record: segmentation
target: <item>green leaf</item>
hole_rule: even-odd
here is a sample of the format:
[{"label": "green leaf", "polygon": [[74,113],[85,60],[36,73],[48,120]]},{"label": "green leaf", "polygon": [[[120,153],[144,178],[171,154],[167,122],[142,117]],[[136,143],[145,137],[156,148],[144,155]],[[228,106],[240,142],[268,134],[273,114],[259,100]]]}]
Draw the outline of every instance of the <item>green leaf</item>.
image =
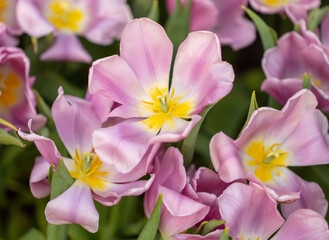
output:
[{"label": "green leaf", "polygon": [[0,118],[0,124],[4,125],[16,131],[17,131],[17,128],[13,125],[7,121],[2,118]]},{"label": "green leaf", "polygon": [[54,171],[54,167],[52,164],[49,168],[48,176],[48,180],[51,184],[53,177]]},{"label": "green leaf", "polygon": [[275,46],[276,46],[277,36],[277,32],[276,34],[275,30],[270,27],[254,12],[248,8],[243,6],[242,7],[246,12],[255,24],[260,36],[263,46],[264,50],[266,50]]},{"label": "green leaf", "polygon": [[310,90],[311,88],[311,74],[304,73],[303,84],[303,88],[306,89]]},{"label": "green leaf", "polygon": [[150,10],[152,7],[153,0],[134,0],[133,3],[133,7],[132,7],[134,14],[134,16],[138,18],[147,16],[150,11]]},{"label": "green leaf", "polygon": [[137,240],[154,240],[157,233],[159,223],[160,219],[162,202],[162,195],[161,193],[159,197],[152,213],[150,217],[139,236]]},{"label": "green leaf", "polygon": [[219,240],[232,240],[232,236],[231,238],[230,235],[228,233],[228,228],[225,228],[225,229],[222,233]]},{"label": "green leaf", "polygon": [[159,3],[158,0],[154,0],[151,8],[149,12],[147,17],[150,19],[152,19],[154,21],[158,22],[160,17],[159,7]]},{"label": "green leaf", "polygon": [[202,117],[201,119],[194,127],[187,137],[183,140],[180,150],[183,155],[184,159],[184,164],[185,166],[189,166],[192,161],[195,149],[195,146],[198,134],[201,126],[203,122],[205,117],[209,111],[216,103],[211,105],[210,105],[205,108],[200,115]]},{"label": "green leaf", "polygon": [[250,103],[247,119],[239,135],[241,134],[242,130],[246,127],[253,112],[259,108],[257,102],[255,92],[254,90],[251,97]]},{"label": "green leaf", "polygon": [[0,128],[0,144],[11,145],[19,146],[20,147],[24,147],[24,145],[18,136],[14,136],[10,134],[6,131],[4,129]]},{"label": "green leaf", "polygon": [[318,8],[317,8],[313,10],[309,13],[308,20],[308,30],[313,31],[316,29],[324,17],[328,12],[329,10],[329,6],[324,6],[326,7]]},{"label": "green leaf", "polygon": [[20,236],[19,240],[46,240],[45,236],[38,230],[34,228],[31,228],[30,230],[21,237]]},{"label": "green leaf", "polygon": [[165,27],[166,31],[174,46],[174,51],[175,53],[178,48],[178,47],[182,41],[186,38],[189,32],[190,24],[190,18],[191,0],[188,0],[188,1],[185,6],[182,10],[181,0],[177,0],[175,9],[173,13],[169,18],[167,22]]},{"label": "green leaf", "polygon": [[[53,175],[51,183],[51,192],[50,199],[54,199],[55,198],[64,192],[72,185],[74,181],[64,164],[62,159],[60,159],[60,160],[56,169],[56,170]],[[48,224],[47,235],[47,240],[62,240],[67,238],[68,231],[69,229],[69,225],[58,225]]]},{"label": "green leaf", "polygon": [[204,225],[202,230],[201,235],[205,236],[206,235],[211,232],[217,227],[226,223],[224,222],[226,221],[220,220],[212,219],[214,220],[211,220]]}]

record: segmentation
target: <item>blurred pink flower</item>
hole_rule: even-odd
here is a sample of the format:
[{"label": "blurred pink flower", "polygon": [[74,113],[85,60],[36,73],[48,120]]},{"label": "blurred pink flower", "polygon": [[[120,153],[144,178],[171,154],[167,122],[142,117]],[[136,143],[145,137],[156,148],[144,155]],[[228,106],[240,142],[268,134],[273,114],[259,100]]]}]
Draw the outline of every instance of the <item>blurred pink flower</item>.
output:
[{"label": "blurred pink flower", "polygon": [[231,182],[237,179],[247,179],[262,184],[268,193],[275,199],[280,202],[291,202],[297,200],[292,204],[282,204],[282,210],[285,216],[288,216],[293,210],[301,208],[310,208],[324,216],[326,215],[328,204],[320,187],[315,183],[305,181],[288,169],[288,166],[304,166],[329,163],[329,147],[328,122],[326,118],[319,110],[315,109],[317,102],[314,95],[309,90],[301,90],[292,97],[288,101],[281,111],[266,107],[260,108],[253,113],[246,127],[242,132],[239,138],[235,141],[221,132],[213,137],[210,144],[210,150],[212,162],[221,179],[227,182]]},{"label": "blurred pink flower", "polygon": [[171,86],[169,90],[169,77],[173,47],[162,26],[148,19],[144,18],[131,21],[126,27],[122,35],[120,52],[121,56],[112,56],[95,61],[90,69],[89,82],[89,89],[91,93],[104,95],[121,105],[110,112],[110,117],[119,117],[127,120],[108,128],[97,130],[94,135],[95,150],[104,162],[114,164],[123,172],[127,172],[137,165],[151,144],[158,142],[176,142],[186,137],[194,126],[201,118],[198,114],[208,105],[215,103],[231,91],[234,77],[234,73],[231,65],[221,60],[220,44],[216,35],[209,32],[191,32],[186,39],[179,47],[175,61]]},{"label": "blurred pink flower", "polygon": [[0,117],[11,123],[18,128],[28,130],[27,123],[29,119],[33,119],[33,129],[38,130],[44,126],[46,122],[46,118],[42,115],[38,114],[35,109],[36,105],[35,97],[32,91],[32,88],[35,78],[29,76],[30,66],[30,61],[21,49],[13,47],[1,47],[0,52]]},{"label": "blurred pink flower", "polygon": [[294,32],[287,33],[278,40],[278,46],[270,49],[265,52],[262,62],[262,66],[266,76],[266,78],[261,87],[262,90],[265,91],[274,97],[279,103],[283,104],[293,95],[302,88],[303,84],[304,74],[311,74],[311,90],[317,98],[319,104],[318,108],[329,113],[329,50],[327,46],[323,45],[315,34],[306,30],[305,24],[302,23],[302,36]]},{"label": "blurred pink flower", "polygon": [[18,44],[18,40],[14,37],[22,34],[22,30],[18,24],[16,16],[16,5],[18,1],[19,0],[1,0],[0,3],[0,46],[15,46]]},{"label": "blurred pink flower", "polygon": [[84,36],[90,41],[97,44],[106,45],[110,44],[113,40],[119,38],[124,27],[132,17],[128,5],[122,0],[30,0],[20,0],[17,5],[17,15],[18,21],[23,31],[30,35],[38,38],[52,33],[56,34],[54,43],[47,51],[42,54],[41,59],[46,60],[72,61],[87,62],[91,62],[91,57],[83,47],[80,42],[77,36]]},{"label": "blurred pink flower", "polygon": [[[230,45],[234,50],[238,50],[247,46],[253,43],[256,37],[256,31],[253,23],[244,17],[244,12],[240,5],[247,6],[247,0],[239,0],[235,1],[229,0],[193,0],[191,6],[190,31],[196,31],[203,30],[212,31],[217,34],[222,45]],[[166,0],[167,7],[170,14],[174,11],[177,0]],[[187,0],[180,0],[184,6],[187,2]]]},{"label": "blurred pink flower", "polygon": [[[329,234],[328,225],[324,218],[319,214],[309,209],[301,209],[294,212],[288,217],[286,221],[281,217],[277,207],[276,201],[271,198],[259,185],[252,183],[249,186],[241,183],[234,183],[225,190],[218,200],[219,209],[221,214],[226,221],[225,225],[233,239],[261,239],[282,240],[299,240],[308,239],[325,240],[329,238]],[[280,228],[280,229],[272,238],[271,236]]]},{"label": "blurred pink flower", "polygon": [[44,171],[52,165],[56,168],[60,159],[62,159],[70,174],[75,180],[72,186],[56,198],[52,199],[47,205],[45,210],[47,221],[53,224],[57,224],[76,223],[81,225],[90,232],[96,232],[98,228],[98,223],[99,215],[93,203],[93,199],[105,205],[110,206],[118,203],[122,196],[133,195],[140,195],[148,189],[153,180],[153,174],[149,180],[137,180],[147,174],[149,164],[157,150],[158,144],[148,151],[148,152],[138,165],[128,173],[124,174],[117,171],[114,166],[105,163],[93,152],[92,135],[94,130],[101,127],[102,121],[96,111],[102,103],[98,101],[88,101],[76,97],[63,95],[62,89],[59,89],[59,95],[52,106],[52,113],[58,133],[61,139],[69,153],[71,158],[62,157],[52,140],[35,134],[30,129],[30,134],[26,134],[19,130],[19,135],[24,139],[34,142],[44,159],[38,158],[31,174],[30,183],[33,195],[37,197],[43,197],[49,194],[49,186],[45,180],[48,174]]},{"label": "blurred pink flower", "polygon": [[253,8],[258,11],[265,14],[269,14],[280,13],[285,12],[291,20],[295,23],[303,19],[303,20],[307,20],[307,11],[316,8],[320,6],[321,2],[321,0],[249,0],[250,3]]}]

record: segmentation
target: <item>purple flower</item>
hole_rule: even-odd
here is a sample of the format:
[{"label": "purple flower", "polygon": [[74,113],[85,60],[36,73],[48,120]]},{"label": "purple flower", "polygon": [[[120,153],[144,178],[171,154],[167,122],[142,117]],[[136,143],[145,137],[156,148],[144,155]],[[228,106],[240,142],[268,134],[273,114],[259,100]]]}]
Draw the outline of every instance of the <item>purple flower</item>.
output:
[{"label": "purple flower", "polygon": [[316,8],[320,6],[321,2],[320,0],[249,0],[253,8],[258,11],[262,13],[269,14],[280,13],[285,12],[294,23],[296,23],[300,20],[307,20],[307,11]]},{"label": "purple flower", "polygon": [[32,91],[32,88],[35,78],[29,76],[30,64],[29,60],[21,49],[13,47],[1,47],[0,52],[0,117],[11,123],[18,128],[21,128],[27,131],[27,123],[29,119],[33,119],[33,129],[38,130],[45,125],[46,119],[43,115],[37,114],[35,107],[36,107],[35,97]]},{"label": "purple flower", "polygon": [[281,217],[276,205],[276,201],[271,198],[259,185],[252,183],[249,186],[241,183],[234,183],[225,190],[223,194],[219,197],[218,201],[220,212],[223,217],[226,221],[225,225],[233,239],[269,239],[280,227],[280,229],[270,240],[296,240],[311,239],[324,240],[329,238],[329,233],[328,226],[324,218],[319,214],[309,209],[301,209],[294,212],[288,217],[286,221]]},{"label": "purple flower", "polygon": [[51,165],[57,167],[60,158],[62,159],[66,167],[71,175],[75,180],[72,186],[56,198],[52,199],[47,205],[45,210],[47,221],[53,224],[57,224],[76,223],[81,225],[90,232],[96,232],[98,228],[98,223],[99,215],[93,203],[93,198],[104,205],[111,206],[118,203],[122,196],[133,195],[140,195],[148,189],[153,180],[153,174],[149,180],[137,180],[149,172],[149,165],[157,151],[158,145],[154,145],[136,167],[126,174],[120,172],[112,165],[104,163],[93,151],[92,136],[94,130],[101,127],[102,121],[100,117],[106,114],[100,114],[100,109],[107,109],[107,107],[101,107],[102,102],[95,99],[89,101],[71,96],[64,96],[62,89],[59,89],[59,95],[53,105],[52,112],[56,127],[60,137],[69,153],[72,158],[62,157],[58,151],[53,141],[47,138],[37,135],[30,130],[30,134],[26,134],[19,130],[19,135],[26,140],[34,142],[44,159],[38,158],[31,174],[30,182],[32,193],[37,197],[45,197],[49,192],[49,188],[45,179],[47,176],[46,170]]},{"label": "purple flower", "polygon": [[[127,172],[137,165],[151,144],[158,142],[176,142],[186,137],[194,126],[201,118],[198,114],[208,105],[215,103],[230,92],[234,76],[233,70],[230,64],[222,61],[219,42],[215,34],[208,32],[196,32],[190,33],[186,40],[179,47],[175,61],[171,88],[169,88],[169,77],[173,46],[162,27],[153,21],[144,18],[131,21],[126,27],[122,35],[120,52],[120,56],[116,55],[95,61],[90,71],[89,88],[91,93],[104,95],[121,105],[110,112],[110,117],[119,117],[127,120],[105,129],[97,130],[94,135],[95,152],[106,162],[117,165],[121,172]],[[112,141],[103,141],[110,138]]]},{"label": "purple flower", "polygon": [[87,62],[91,62],[91,57],[83,47],[77,37],[78,35],[86,37],[90,41],[97,44],[106,45],[110,44],[113,40],[119,38],[124,27],[131,18],[131,14],[127,4],[121,0],[35,0],[20,0],[17,5],[17,15],[18,21],[22,29],[31,36],[38,38],[54,32],[56,38],[54,43],[41,57],[42,60],[72,61]]},{"label": "purple flower", "polygon": [[[222,45],[230,45],[234,50],[238,50],[247,46],[254,42],[256,35],[255,27],[249,20],[244,17],[244,12],[240,5],[247,6],[247,0],[240,0],[236,1],[226,0],[193,0],[191,6],[190,31],[196,31],[203,30],[212,31],[217,34]],[[166,0],[167,6],[169,13],[173,12],[176,4],[176,0]],[[185,5],[188,0],[181,0],[182,4]]]},{"label": "purple flower", "polygon": [[279,103],[283,104],[293,95],[302,88],[304,76],[306,74],[311,74],[311,89],[317,98],[319,103],[318,108],[329,113],[329,49],[321,43],[314,33],[309,31],[303,30],[303,37],[295,32],[291,32],[286,34],[278,40],[278,46],[270,49],[265,52],[262,62],[262,66],[266,76],[266,78],[261,87],[262,90],[265,91],[274,97]]},{"label": "purple flower", "polygon": [[317,102],[314,95],[309,90],[302,90],[291,97],[281,111],[266,107],[260,108],[253,113],[246,127],[242,132],[240,137],[235,141],[230,138],[221,132],[213,137],[210,144],[210,151],[213,165],[222,180],[226,182],[231,182],[237,179],[243,179],[247,178],[251,181],[257,182],[263,185],[266,190],[272,197],[280,202],[290,202],[297,199],[296,202],[290,205],[281,205],[283,213],[287,216],[294,210],[300,208],[310,208],[324,216],[326,215],[328,204],[320,187],[315,183],[306,182],[288,169],[288,166],[304,166],[329,163],[329,148],[328,123],[326,118],[319,110],[315,109]]},{"label": "purple flower", "polygon": [[18,44],[18,40],[14,37],[22,34],[22,30],[18,24],[16,16],[16,5],[18,1],[19,0],[1,0],[0,3],[0,46],[15,46]]}]

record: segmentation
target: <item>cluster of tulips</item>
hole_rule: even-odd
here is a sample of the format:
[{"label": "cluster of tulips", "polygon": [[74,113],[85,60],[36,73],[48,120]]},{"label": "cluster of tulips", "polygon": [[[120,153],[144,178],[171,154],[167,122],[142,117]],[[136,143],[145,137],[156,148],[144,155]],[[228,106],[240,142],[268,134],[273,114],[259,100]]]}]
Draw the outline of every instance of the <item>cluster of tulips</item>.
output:
[{"label": "cluster of tulips", "polygon": [[[91,233],[98,232],[100,215],[95,206],[95,201],[109,207],[117,205],[123,197],[144,195],[144,213],[149,220],[138,239],[153,239],[158,229],[162,239],[253,240],[329,240],[329,232],[326,217],[328,205],[324,192],[317,183],[304,180],[287,167],[329,164],[329,141],[327,113],[329,113],[329,17],[328,8],[319,8],[321,0],[249,0],[253,9],[264,14],[285,13],[295,26],[295,30],[284,34],[277,41],[272,29],[247,7],[248,0],[165,0],[169,19],[185,14],[187,8],[189,18],[188,35],[178,44],[172,42],[163,27],[155,21],[145,17],[135,19],[129,5],[123,0],[0,0],[0,111],[1,143],[8,144],[22,139],[34,143],[40,154],[36,159],[30,177],[30,189],[35,198],[51,197],[45,208],[45,218],[51,227],[60,229],[61,225],[76,223]],[[270,107],[259,107],[253,94],[247,121],[235,140],[225,134],[225,129],[212,137],[209,146],[211,166],[195,166],[193,159],[198,132],[209,109],[230,93],[236,82],[232,64],[222,60],[221,45],[227,45],[236,51],[253,43],[256,38],[256,27],[259,31],[264,46],[272,41],[275,45],[267,47],[262,60],[262,68],[266,77],[260,88],[283,106],[281,110]],[[19,38],[24,33],[29,35],[36,49],[39,38],[52,34],[54,41],[40,56],[41,61],[74,61],[89,64],[88,88],[84,98],[64,94],[65,88],[59,87],[58,94],[48,114],[36,110],[36,106],[41,104],[40,96],[33,88],[35,78],[30,76],[30,60],[20,47]],[[81,36],[99,45],[108,45],[120,38],[120,52],[94,61],[80,41]],[[60,152],[57,147],[58,141],[51,138],[43,131],[47,122],[52,121],[67,152]],[[60,239],[57,231],[48,230],[48,239]],[[254,23],[246,17],[243,7],[247,10]],[[151,11],[159,11],[156,0]],[[155,230],[149,231],[150,224]]]}]

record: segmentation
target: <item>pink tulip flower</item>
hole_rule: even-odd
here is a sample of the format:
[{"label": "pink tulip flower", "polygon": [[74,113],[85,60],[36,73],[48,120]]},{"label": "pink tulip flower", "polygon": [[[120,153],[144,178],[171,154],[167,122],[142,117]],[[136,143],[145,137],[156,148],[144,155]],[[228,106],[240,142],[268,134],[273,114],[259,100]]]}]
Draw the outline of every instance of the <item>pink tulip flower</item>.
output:
[{"label": "pink tulip flower", "polygon": [[306,74],[311,76],[311,90],[315,95],[319,103],[318,108],[329,113],[329,49],[324,45],[322,45],[320,41],[314,33],[306,30],[303,23],[303,36],[296,33],[292,32],[286,34],[278,40],[278,46],[270,49],[265,52],[262,62],[262,66],[266,76],[266,78],[261,87],[262,90],[265,91],[274,97],[279,103],[283,104],[293,95],[302,88],[304,76]]},{"label": "pink tulip flower", "polygon": [[18,44],[18,40],[14,37],[22,34],[22,30],[18,24],[15,11],[18,0],[1,0],[0,5],[0,46],[15,46]]},{"label": "pink tulip flower", "polygon": [[94,135],[95,151],[104,162],[117,165],[121,172],[127,172],[136,166],[150,145],[159,142],[176,142],[186,137],[194,126],[201,118],[198,114],[208,105],[213,104],[228,94],[232,88],[234,73],[231,65],[222,61],[219,42],[215,34],[208,32],[196,32],[190,33],[186,40],[179,47],[175,61],[171,85],[169,89],[169,77],[173,47],[162,26],[148,19],[144,18],[131,21],[124,30],[121,40],[120,56],[116,55],[101,59],[94,62],[90,70],[89,81],[89,89],[91,93],[105,96],[121,105],[110,112],[110,117],[119,117],[127,120],[108,128],[97,130]]},{"label": "pink tulip flower", "polygon": [[54,32],[55,40],[52,46],[40,56],[42,60],[68,61],[91,62],[91,57],[81,44],[77,36],[84,36],[90,41],[97,44],[106,45],[110,44],[113,40],[119,38],[124,27],[132,16],[127,4],[122,0],[42,0],[20,0],[17,5],[17,15],[18,21],[23,31],[30,35],[38,38]]},{"label": "pink tulip flower", "polygon": [[[286,221],[281,217],[276,205],[276,201],[266,194],[266,191],[258,185],[253,183],[247,185],[240,183],[234,183],[225,190],[223,194],[219,197],[218,201],[220,212],[223,217],[226,221],[225,226],[228,227],[228,231],[234,240],[243,239],[251,239],[258,240],[262,239],[281,240],[324,240],[329,239],[329,234],[328,225],[324,218],[319,214],[309,209],[301,209],[294,212],[288,217]],[[279,230],[272,238],[271,236],[279,229]]]},{"label": "pink tulip flower", "polygon": [[249,0],[252,7],[256,10],[262,13],[267,14],[281,13],[285,12],[291,20],[295,23],[303,19],[303,20],[307,20],[307,11],[316,8],[320,6],[321,2],[321,0]]},{"label": "pink tulip flower", "polygon": [[[162,209],[159,228],[164,239],[186,239],[186,236],[191,234],[180,234],[192,227],[204,219],[208,212],[210,207],[183,194],[182,193],[187,181],[185,169],[183,165],[183,157],[179,150],[173,147],[168,148],[164,154],[160,155],[156,159],[154,171],[156,175],[154,181],[148,191],[146,192],[144,200],[144,208],[147,218],[151,215],[158,197],[161,193],[163,195]],[[216,235],[218,240],[219,235],[218,230],[216,233],[212,233],[209,237]],[[200,238],[203,236],[192,235],[197,239],[209,239],[207,238]]]},{"label": "pink tulip flower", "polygon": [[268,193],[275,199],[280,202],[291,202],[295,200],[297,201],[291,205],[283,205],[282,211],[287,217],[294,210],[300,208],[310,208],[324,216],[326,215],[328,204],[321,189],[316,183],[312,183],[305,181],[288,169],[288,166],[305,166],[329,163],[329,147],[328,124],[326,117],[319,110],[315,109],[317,102],[315,97],[310,91],[303,89],[290,98],[281,111],[266,107],[260,108],[253,113],[246,127],[242,132],[239,138],[235,141],[221,132],[213,137],[210,144],[210,150],[212,162],[221,179],[226,182],[231,182],[238,179],[245,179],[262,184]]},{"label": "pink tulip flower", "polygon": [[81,225],[90,232],[96,232],[98,229],[98,223],[99,215],[93,203],[93,199],[105,205],[110,206],[118,203],[122,196],[133,195],[140,195],[148,189],[153,180],[153,174],[149,180],[137,180],[147,174],[150,161],[152,160],[158,146],[154,145],[148,152],[138,165],[129,173],[123,174],[117,171],[114,166],[105,163],[93,152],[92,135],[94,130],[101,127],[102,121],[97,113],[97,109],[102,102],[96,101],[88,101],[76,97],[63,95],[61,88],[58,96],[52,107],[52,113],[58,133],[66,148],[72,158],[62,157],[55,145],[53,141],[45,137],[37,135],[30,130],[30,135],[19,130],[19,135],[26,140],[34,142],[45,161],[39,158],[37,160],[31,175],[30,181],[32,193],[37,197],[45,197],[49,192],[49,188],[44,180],[47,176],[45,171],[51,164],[56,168],[60,159],[62,159],[71,176],[75,180],[72,186],[59,196],[53,199],[47,204],[45,212],[47,221],[53,224],[59,224],[76,223]]},{"label": "pink tulip flower", "polygon": [[29,76],[30,62],[26,55],[21,49],[13,47],[1,47],[0,52],[0,117],[11,123],[18,128],[21,128],[27,131],[27,123],[29,119],[33,119],[33,125],[32,127],[35,131],[40,129],[46,124],[46,118],[36,112],[36,102],[35,97],[32,91],[32,88],[35,78]]},{"label": "pink tulip flower", "polygon": [[[247,46],[254,42],[256,35],[255,26],[248,19],[244,17],[244,12],[241,6],[247,6],[247,0],[240,0],[236,1],[226,0],[193,0],[192,2],[190,16],[190,31],[206,30],[215,32],[218,36],[220,41],[223,46],[227,45],[231,46],[234,50],[238,50]],[[177,0],[166,0],[168,10],[170,14],[174,11]],[[188,0],[181,0],[182,4],[185,6]]]}]

